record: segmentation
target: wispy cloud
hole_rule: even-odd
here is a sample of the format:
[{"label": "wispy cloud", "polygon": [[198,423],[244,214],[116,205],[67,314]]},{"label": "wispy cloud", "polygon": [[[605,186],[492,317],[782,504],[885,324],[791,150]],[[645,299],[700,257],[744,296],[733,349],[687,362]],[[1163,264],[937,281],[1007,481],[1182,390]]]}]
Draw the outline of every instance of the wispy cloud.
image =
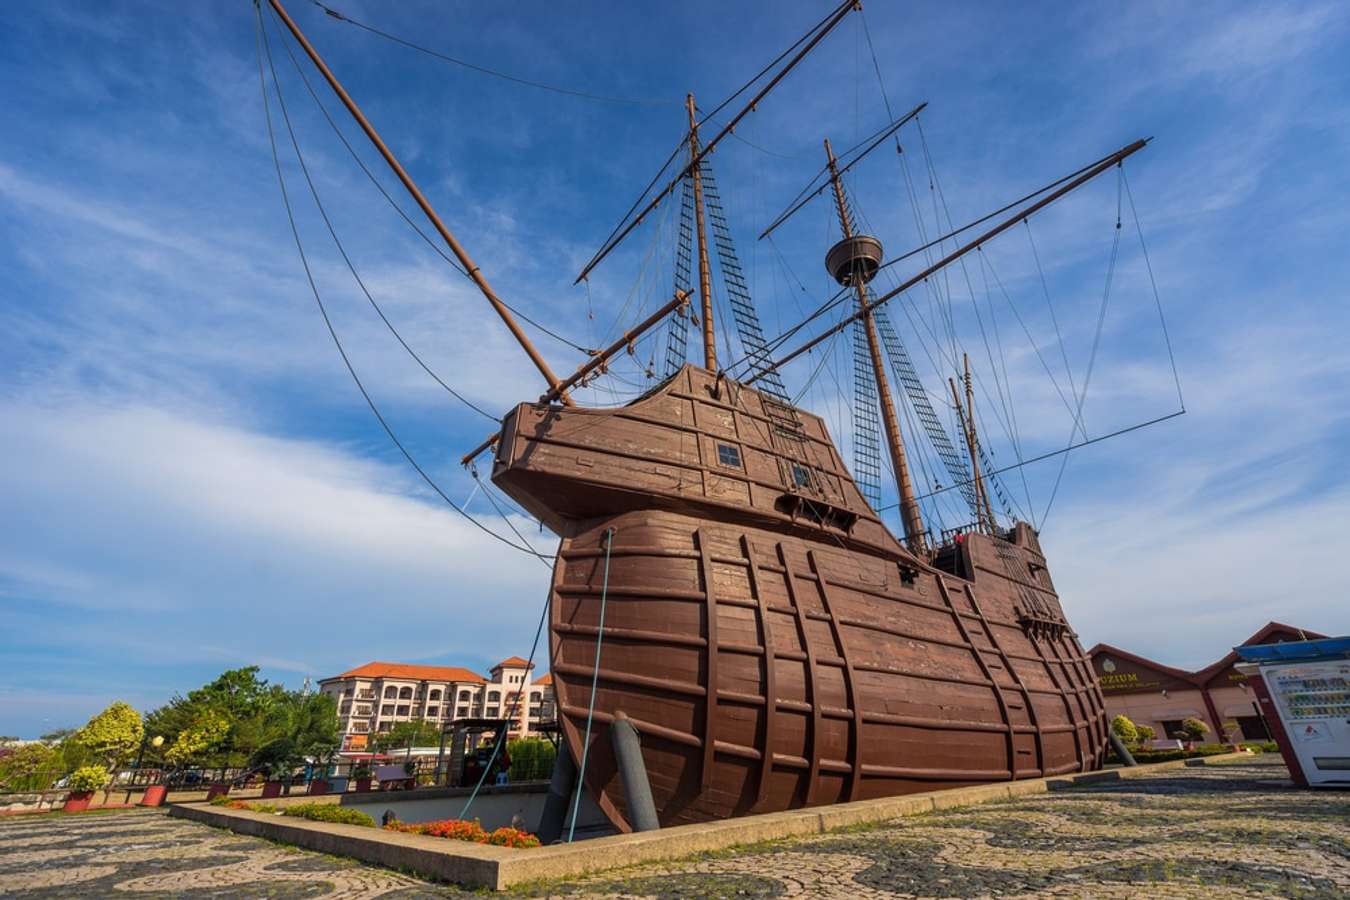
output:
[{"label": "wispy cloud", "polygon": [[[546,591],[547,570],[473,530],[414,478],[367,413],[315,310],[280,206],[258,91],[251,7],[164,16],[165,3],[90,13],[54,7],[0,7],[0,88],[11,126],[0,133],[0,430],[6,451],[0,477],[0,645],[24,675],[22,703],[0,701],[0,732],[72,723],[116,694],[151,704],[233,665],[260,661],[275,678],[320,675],[375,657],[481,663],[522,650]],[[960,7],[935,3],[864,11],[894,108],[928,100],[924,131],[953,220],[962,223],[1139,135],[1158,139],[1127,165],[1191,410],[1185,418],[1074,455],[1043,539],[1079,632],[1189,663],[1281,616],[1323,631],[1350,628],[1330,594],[1347,498],[1340,461],[1350,443],[1344,333],[1349,213],[1331,199],[1350,193],[1346,18],[1335,4]],[[672,222],[655,215],[583,286],[571,280],[685,129],[680,107],[606,106],[525,89],[413,56],[304,7],[294,11],[503,297],[580,344],[597,344],[669,296]],[[363,10],[380,25],[456,54],[564,85],[678,101],[692,88],[707,109],[820,15],[814,3],[746,7],[740,29],[707,31],[711,7],[614,7],[602,17],[411,4]],[[766,327],[776,332],[834,291],[820,261],[835,232],[828,204],[818,203],[767,245],[752,238],[822,163],[821,136],[847,146],[886,116],[859,16],[852,17],[744,123],[711,160]],[[337,143],[282,55],[276,62],[312,175],[357,268],[403,337],[457,389],[495,414],[539,394],[541,382],[474,289],[408,230]],[[484,436],[487,422],[440,391],[392,339],[356,288],[315,213],[282,132],[283,166],[315,276],[354,365],[404,441],[457,500],[473,486],[454,460]],[[971,284],[991,340],[987,352],[961,272],[952,272],[957,327],[981,378],[982,431],[1003,463],[1011,460],[994,371],[1015,397],[1019,435],[1027,451],[1063,444],[1071,418],[999,290],[986,298],[982,266],[971,264]],[[1092,433],[1172,409],[1174,392],[1143,257],[1127,232],[1085,416]],[[1116,183],[1108,177],[1032,222],[1070,365],[1081,379],[1094,330],[1115,223]],[[895,154],[882,152],[849,178],[859,208],[892,253],[919,241]],[[988,247],[986,259],[1057,374],[1063,361],[1021,230]],[[934,308],[923,294],[892,315],[940,405],[945,401]],[[805,395],[849,452],[848,342]],[[659,335],[582,399],[607,405],[641,390]],[[930,225],[934,201],[915,134],[904,144]],[[585,356],[530,329],[559,372]],[[1041,509],[1058,465],[1050,462],[1027,473]],[[359,134],[338,117],[355,148],[403,201]],[[811,373],[805,364],[788,379],[795,393]],[[1196,627],[1159,630],[1164,614]],[[473,511],[504,528],[479,498]]]}]

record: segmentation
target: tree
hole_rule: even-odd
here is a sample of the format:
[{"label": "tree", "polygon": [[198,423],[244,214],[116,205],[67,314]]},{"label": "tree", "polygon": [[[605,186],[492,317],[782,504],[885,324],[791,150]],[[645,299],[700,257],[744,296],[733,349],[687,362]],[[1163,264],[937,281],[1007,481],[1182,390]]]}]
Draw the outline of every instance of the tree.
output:
[{"label": "tree", "polygon": [[1153,739],[1155,735],[1155,730],[1149,725],[1136,724],[1136,742],[1141,745],[1145,744]]},{"label": "tree", "polygon": [[1126,745],[1133,743],[1137,740],[1137,727],[1130,719],[1122,714],[1114,717],[1110,722],[1111,731]]},{"label": "tree", "polygon": [[[199,758],[198,762],[241,767],[254,752],[284,731],[288,716],[281,708],[291,702],[293,696],[281,685],[273,685],[258,677],[258,667],[250,666],[226,671],[209,683],[189,692],[186,697],[177,694],[168,704],[151,712],[146,718],[146,728],[151,733],[165,738],[164,760],[176,744],[180,735],[192,729],[210,713],[223,717],[229,726],[228,732],[209,752],[210,758]],[[161,753],[149,753],[151,761],[161,759]]]},{"label": "tree", "polygon": [[372,749],[378,753],[387,753],[394,750],[418,746],[439,746],[441,731],[436,723],[426,720],[412,720],[412,721],[396,723],[390,731],[377,734],[371,741]]},{"label": "tree", "polygon": [[127,703],[119,701],[114,703],[90,720],[72,738],[84,747],[108,769],[113,771],[129,760],[141,745],[144,729],[140,714]]},{"label": "tree", "polygon": [[1208,725],[1200,719],[1195,717],[1188,717],[1182,721],[1181,729],[1190,741],[1200,741],[1210,730]]},{"label": "tree", "polygon": [[221,747],[229,735],[230,723],[225,714],[218,710],[206,710],[191,726],[179,733],[168,751],[164,754],[167,761],[175,765],[186,765],[190,763],[205,763],[210,755]]},{"label": "tree", "polygon": [[55,747],[41,742],[33,742],[13,747],[7,747],[0,757],[0,790],[16,792],[46,790],[63,772],[63,760]]}]

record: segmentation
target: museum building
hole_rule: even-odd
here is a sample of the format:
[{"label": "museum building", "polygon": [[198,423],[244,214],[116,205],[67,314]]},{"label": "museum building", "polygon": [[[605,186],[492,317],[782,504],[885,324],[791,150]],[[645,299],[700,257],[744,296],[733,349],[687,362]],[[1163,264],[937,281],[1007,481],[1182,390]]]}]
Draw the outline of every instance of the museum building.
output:
[{"label": "museum building", "polygon": [[[1235,668],[1239,654],[1231,651],[1210,665],[1196,671],[1178,669],[1101,642],[1088,651],[1104,697],[1108,719],[1123,714],[1137,724],[1150,726],[1159,740],[1179,736],[1182,722],[1190,716],[1201,720],[1211,727],[1206,740],[1223,743],[1244,740],[1269,740],[1269,733],[1246,677]],[[1237,645],[1266,644],[1321,638],[1325,635],[1273,621]]]}]

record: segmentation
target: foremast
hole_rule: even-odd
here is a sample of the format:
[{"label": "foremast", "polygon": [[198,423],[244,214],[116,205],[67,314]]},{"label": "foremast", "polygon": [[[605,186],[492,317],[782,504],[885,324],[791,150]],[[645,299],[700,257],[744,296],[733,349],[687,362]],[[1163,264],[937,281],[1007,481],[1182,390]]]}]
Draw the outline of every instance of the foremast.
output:
[{"label": "foremast", "polygon": [[701,160],[698,136],[699,127],[694,99],[692,92],[687,95],[686,105],[690,129],[688,139],[695,213],[696,247],[699,275],[700,321],[703,339],[705,367],[710,371],[717,372],[717,359],[715,339],[713,299],[711,293],[711,270],[707,242]]}]

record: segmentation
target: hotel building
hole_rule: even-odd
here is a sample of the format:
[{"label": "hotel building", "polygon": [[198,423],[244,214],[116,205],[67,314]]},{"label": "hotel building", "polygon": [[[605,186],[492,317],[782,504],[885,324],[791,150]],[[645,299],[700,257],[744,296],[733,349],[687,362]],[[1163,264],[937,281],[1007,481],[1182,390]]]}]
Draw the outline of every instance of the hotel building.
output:
[{"label": "hotel building", "polygon": [[541,724],[555,719],[551,674],[531,680],[531,665],[517,656],[495,664],[486,677],[466,668],[372,662],[320,681],[318,689],[336,700],[343,751],[365,751],[371,734],[390,731],[398,721],[428,720],[442,727],[464,718],[512,719],[509,734],[512,738],[529,736],[538,732]]}]

